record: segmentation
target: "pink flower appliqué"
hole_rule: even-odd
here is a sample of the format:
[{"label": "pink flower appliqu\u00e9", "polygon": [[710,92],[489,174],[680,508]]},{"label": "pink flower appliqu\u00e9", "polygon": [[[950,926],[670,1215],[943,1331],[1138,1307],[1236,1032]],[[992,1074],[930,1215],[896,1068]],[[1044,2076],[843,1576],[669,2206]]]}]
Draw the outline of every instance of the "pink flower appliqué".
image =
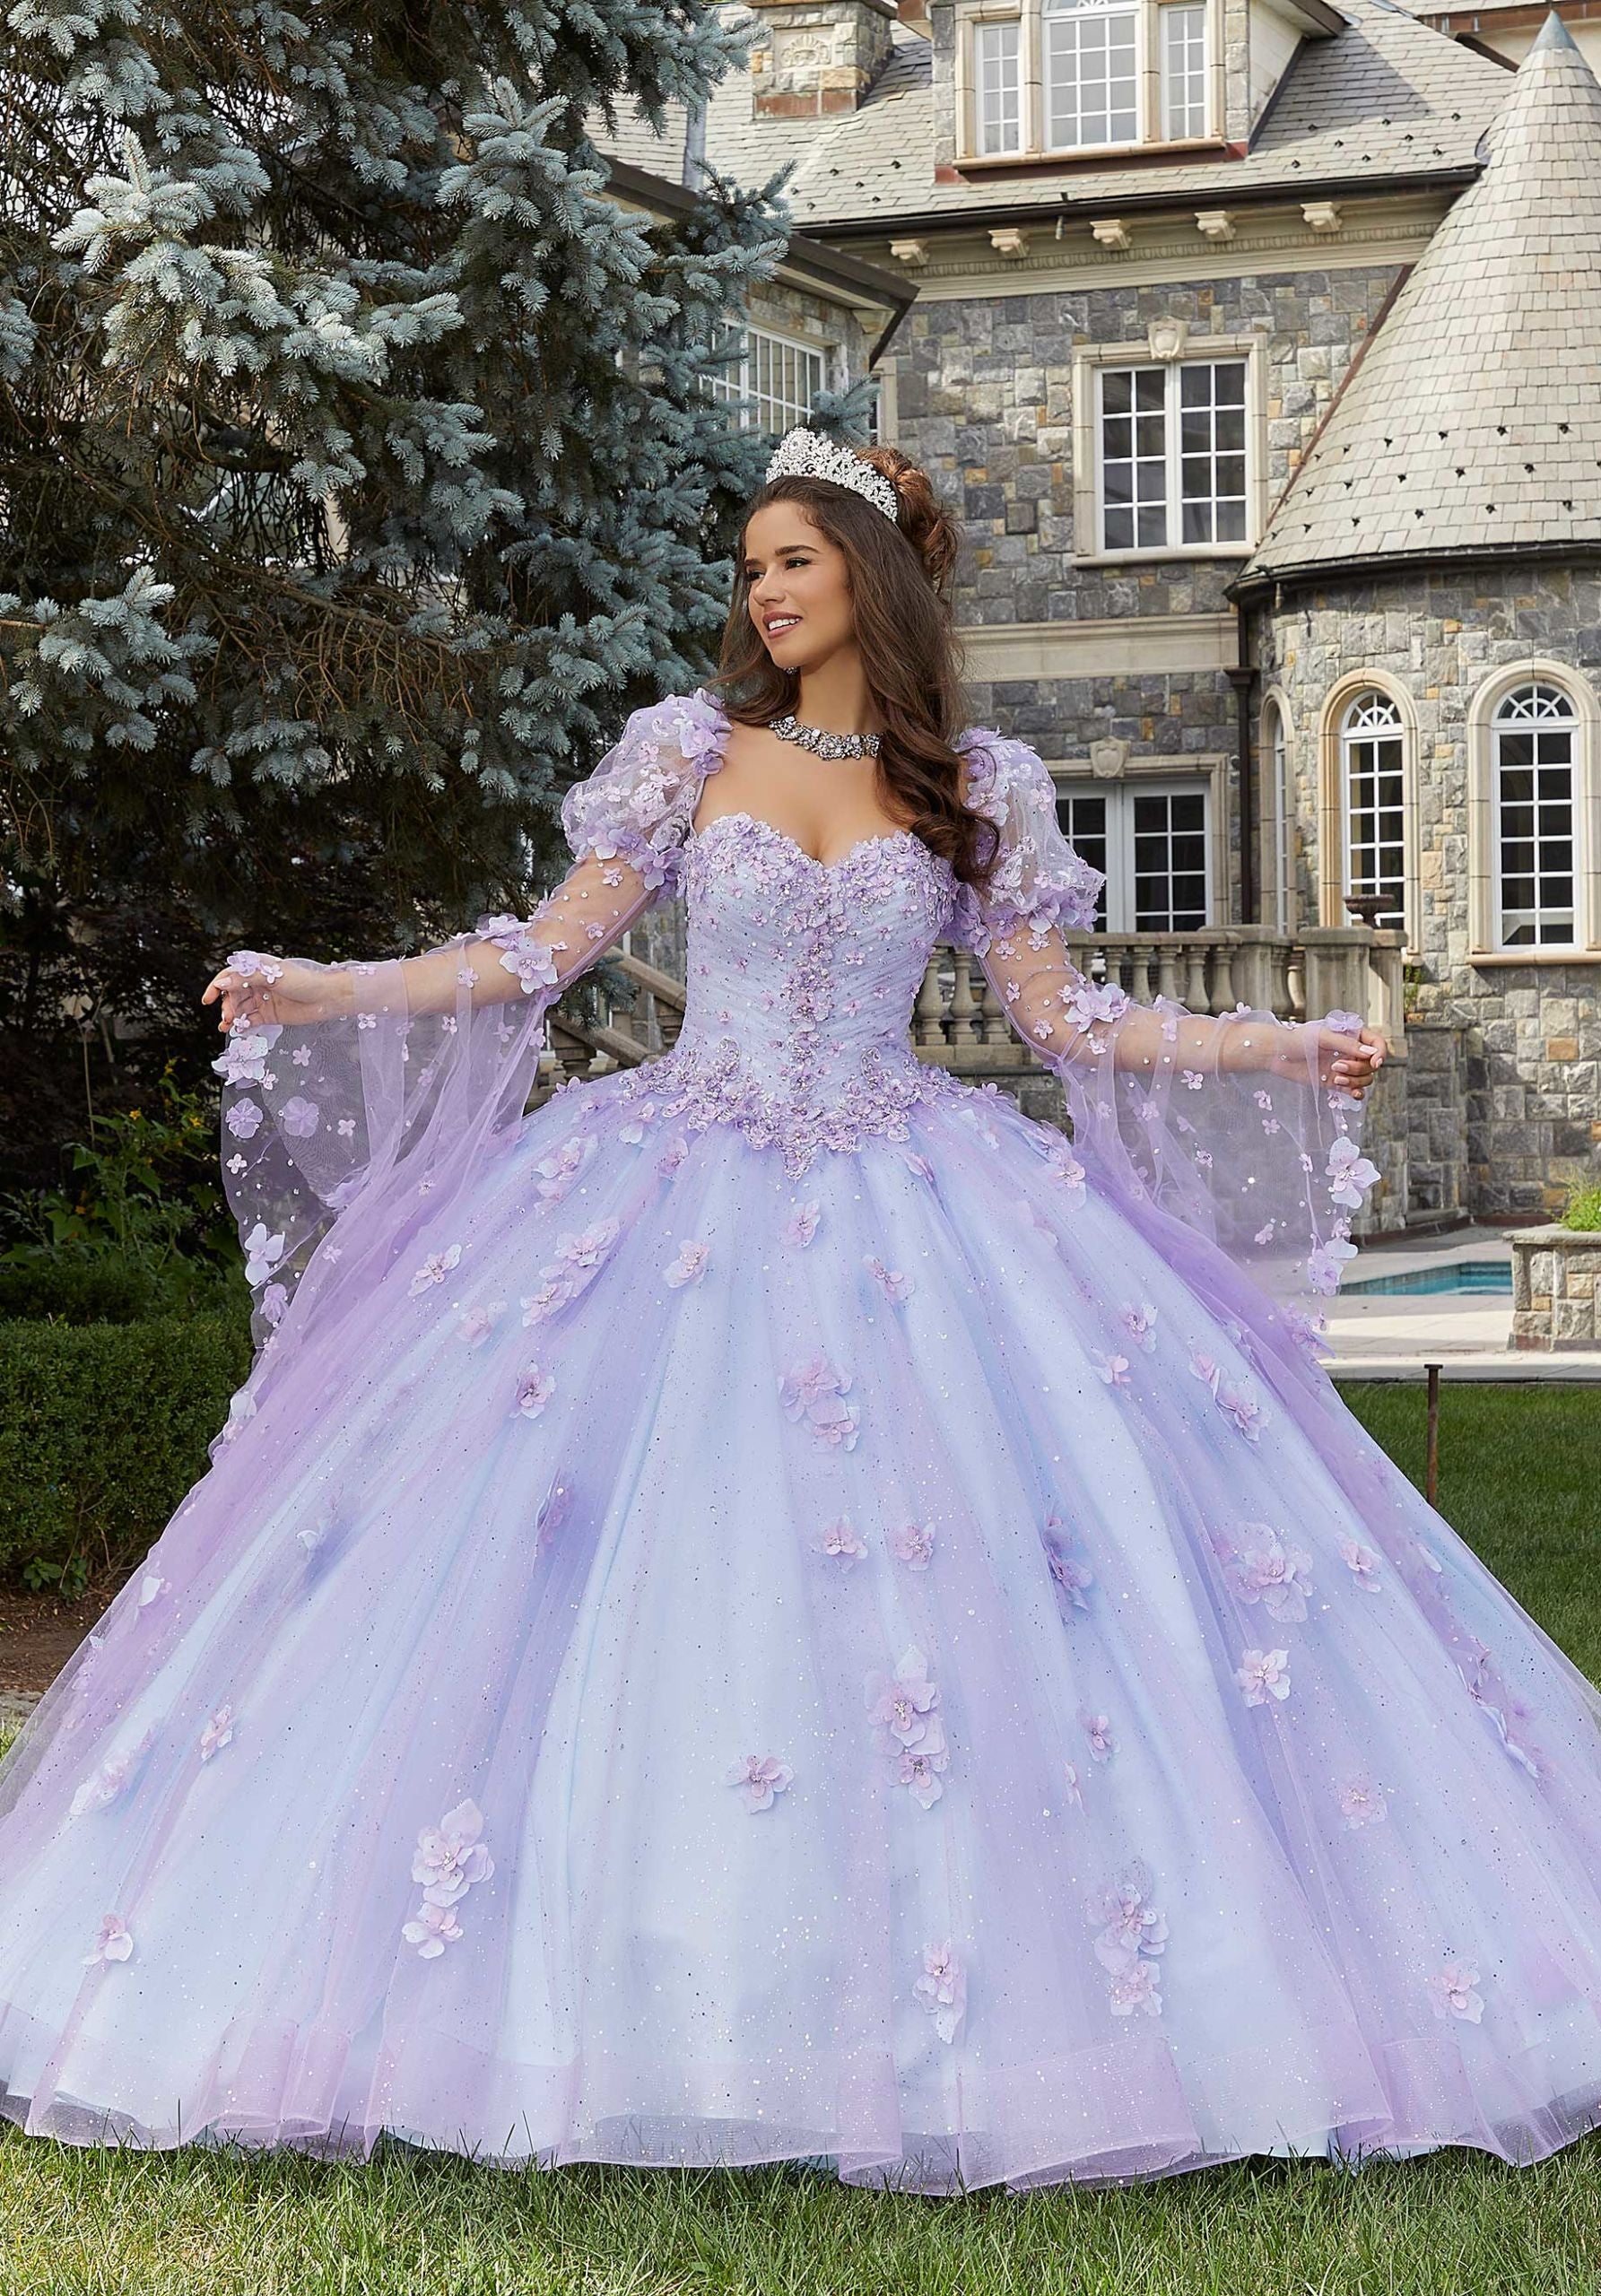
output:
[{"label": "pink flower appliqu\u00e9", "polygon": [[456,1335],[467,1345],[475,1345],[488,1334],[500,1316],[506,1312],[507,1302],[502,1300],[478,1304],[465,1312],[458,1320]]},{"label": "pink flower appliqu\u00e9", "polygon": [[279,1120],[283,1132],[291,1137],[303,1139],[310,1137],[316,1131],[320,1121],[320,1111],[318,1104],[303,1096],[297,1095],[285,1101],[280,1111]]},{"label": "pink flower appliqu\u00e9", "polygon": [[1124,1308],[1121,1320],[1134,1344],[1147,1353],[1153,1352],[1156,1345],[1155,1327],[1158,1318],[1158,1309],[1150,1303],[1130,1303]]},{"label": "pink flower appliqu\u00e9", "polygon": [[1482,1980],[1478,1968],[1471,1963],[1455,1960],[1449,1961],[1430,1979],[1430,1990],[1437,2014],[1480,2023],[1485,2008],[1483,1997],[1476,1989]]},{"label": "pink flower appliqu\u00e9", "polygon": [[865,1557],[867,1550],[853,1526],[844,1518],[825,1527],[819,1539],[819,1550],[824,1556],[853,1562]]},{"label": "pink flower appliqu\u00e9", "polygon": [[726,1772],[726,1783],[744,1790],[747,1812],[753,1813],[771,1807],[776,1795],[786,1790],[793,1781],[793,1768],[770,1755],[752,1755],[735,1764]]},{"label": "pink flower appliqu\u00e9", "polygon": [[893,1676],[870,1673],[865,1684],[869,1722],[877,1728],[880,1749],[892,1760],[897,1779],[926,1810],[942,1796],[941,1774],[949,1768],[949,1751],[938,1708],[939,1690],[928,1676],[924,1654],[914,1646],[904,1651]]},{"label": "pink flower appliqu\u00e9", "polygon": [[935,2032],[946,2044],[953,2042],[965,2009],[966,1991],[964,1967],[950,1942],[926,1944],[922,1951],[922,1970],[913,1987],[914,1996],[934,2020]]},{"label": "pink flower appliqu\u00e9", "polygon": [[411,1296],[418,1296],[431,1287],[444,1282],[446,1275],[461,1261],[462,1245],[455,1242],[443,1251],[428,1256],[411,1279],[409,1292]]},{"label": "pink flower appliqu\u00e9", "polygon": [[1092,1758],[1100,1763],[1109,1760],[1116,1749],[1116,1742],[1108,1715],[1086,1711],[1080,1712],[1079,1720],[1086,1734]]},{"label": "pink flower appliqu\u00e9", "polygon": [[1235,1557],[1231,1577],[1240,1599],[1248,1605],[1260,1602],[1266,1614],[1281,1623],[1300,1623],[1307,1617],[1307,1596],[1310,1590],[1310,1558],[1303,1552],[1287,1544],[1272,1526],[1253,1524],[1243,1526],[1254,1540]]},{"label": "pink flower appliqu\u00e9", "polygon": [[593,1135],[575,1135],[556,1151],[539,1160],[535,1167],[538,1194],[549,1202],[559,1201],[568,1193],[584,1165],[595,1152],[596,1144]]},{"label": "pink flower appliqu\u00e9", "polygon": [[99,1926],[94,1948],[82,1959],[83,1967],[125,1961],[130,1958],[134,1949],[134,1940],[126,1921],[119,1914],[109,1912],[102,1915]]},{"label": "pink flower appliqu\u00e9", "polygon": [[1339,1552],[1356,1585],[1364,1591],[1374,1594],[1380,1591],[1379,1570],[1381,1557],[1373,1550],[1355,1539],[1347,1539],[1342,1543]]},{"label": "pink flower appliqu\u00e9", "polygon": [[1152,1901],[1152,1879],[1143,1862],[1135,1860],[1111,1885],[1092,1894],[1085,1902],[1085,1919],[1096,1933],[1092,1945],[1097,1959],[1109,1974],[1109,2005],[1115,2015],[1161,2014],[1162,2003],[1157,1975],[1151,1963],[1164,1952],[1169,1932],[1166,1919]]},{"label": "pink flower appliqu\u00e9", "polygon": [[807,1425],[815,1440],[825,1448],[853,1449],[857,1437],[859,1418],[857,1405],[843,1399],[851,1384],[850,1374],[837,1370],[820,1355],[781,1377],[779,1384],[782,1407],[789,1420]]},{"label": "pink flower appliqu\u00e9", "polygon": [[554,1375],[530,1362],[520,1376],[515,1393],[515,1409],[519,1414],[530,1419],[539,1416],[555,1389]]},{"label": "pink flower appliqu\u00e9", "polygon": [[201,1761],[208,1761],[219,1751],[231,1743],[233,1734],[232,1704],[225,1703],[213,1711],[204,1726],[197,1744]]},{"label": "pink flower appliqu\u00e9", "polygon": [[898,1270],[890,1270],[877,1256],[868,1255],[863,1264],[892,1305],[899,1306],[905,1302],[912,1288],[911,1279]]},{"label": "pink flower appliqu\u00e9", "polygon": [[1124,1355],[1117,1354],[1108,1357],[1098,1353],[1092,1356],[1091,1361],[1100,1378],[1115,1391],[1128,1391],[1131,1387],[1129,1361]]},{"label": "pink flower appliqu\u00e9", "polygon": [[1356,1143],[1343,1133],[1331,1143],[1326,1173],[1331,1183],[1329,1193],[1332,1203],[1352,1209],[1360,1208],[1366,1192],[1380,1177],[1378,1168],[1362,1154]]},{"label": "pink flower appliqu\u00e9", "polygon": [[1053,1513],[1045,1519],[1043,1539],[1051,1576],[1068,1596],[1075,1608],[1087,1610],[1084,1591],[1094,1584],[1094,1574],[1087,1566],[1077,1560],[1072,1550],[1075,1543],[1074,1530],[1058,1516]]},{"label": "pink flower appliqu\u00e9", "polygon": [[402,1928],[403,1938],[418,1949],[420,1958],[434,1959],[464,1934],[453,1911],[471,1886],[492,1876],[495,1867],[482,1839],[483,1813],[470,1796],[445,1814],[437,1826],[422,1829],[411,1865],[411,1878],[422,1885],[422,1903]]},{"label": "pink flower appliqu\u00e9", "polygon": [[784,1242],[793,1247],[804,1249],[814,1238],[821,1216],[821,1205],[814,1200],[797,1207],[791,1213],[783,1231]]},{"label": "pink flower appliqu\u00e9", "polygon": [[935,1543],[934,1532],[930,1526],[913,1523],[903,1526],[895,1533],[892,1544],[892,1553],[909,1570],[919,1571],[927,1569],[934,1553]]},{"label": "pink flower appliqu\u00e9", "polygon": [[1284,1649],[1264,1650],[1254,1648],[1244,1651],[1235,1675],[1249,1706],[1264,1706],[1269,1698],[1283,1702],[1290,1694],[1290,1674],[1288,1654]]},{"label": "pink flower appliqu\u00e9", "polygon": [[124,1791],[135,1769],[154,1742],[156,1733],[153,1726],[148,1727],[135,1744],[121,1753],[109,1757],[76,1789],[69,1805],[69,1816],[73,1818],[108,1805]]},{"label": "pink flower appliqu\u00e9", "polygon": [[1340,1285],[1342,1263],[1356,1257],[1356,1247],[1344,1239],[1337,1237],[1315,1248],[1309,1257],[1307,1264],[1308,1280],[1312,1290],[1320,1294],[1331,1295],[1337,1292]]},{"label": "pink flower appliqu\u00e9", "polygon": [[1344,1783],[1336,1789],[1336,1797],[1346,1826],[1353,1830],[1388,1820],[1388,1802],[1384,1790],[1365,1779],[1357,1779]]},{"label": "pink flower appliqu\u00e9", "polygon": [[678,1288],[699,1282],[703,1275],[709,1263],[709,1250],[708,1245],[686,1239],[681,1243],[676,1257],[665,1273],[664,1281],[669,1288]]}]

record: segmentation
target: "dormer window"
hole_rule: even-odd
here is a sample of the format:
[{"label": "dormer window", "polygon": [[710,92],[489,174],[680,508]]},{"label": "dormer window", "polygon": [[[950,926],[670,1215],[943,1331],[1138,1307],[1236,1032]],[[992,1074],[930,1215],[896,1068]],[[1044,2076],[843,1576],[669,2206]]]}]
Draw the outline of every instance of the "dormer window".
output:
[{"label": "dormer window", "polygon": [[1040,157],[1126,150],[1144,144],[1205,141],[1214,134],[1214,14],[1217,0],[975,0],[960,15],[964,157]]},{"label": "dormer window", "polygon": [[1047,149],[1069,150],[1134,143],[1140,135],[1139,22],[1143,0],[1043,0],[1043,48]]}]

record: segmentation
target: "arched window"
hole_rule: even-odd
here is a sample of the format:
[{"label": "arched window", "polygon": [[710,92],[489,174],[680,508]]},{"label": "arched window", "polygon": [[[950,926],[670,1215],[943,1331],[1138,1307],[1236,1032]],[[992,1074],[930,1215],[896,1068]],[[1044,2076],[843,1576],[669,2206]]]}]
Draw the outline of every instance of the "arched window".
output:
[{"label": "arched window", "polygon": [[1290,929],[1292,842],[1287,726],[1283,703],[1271,698],[1264,709],[1260,749],[1265,778],[1263,813],[1264,828],[1263,842],[1266,899],[1264,909],[1265,919],[1281,935]]},{"label": "arched window", "polygon": [[1514,687],[1502,696],[1492,718],[1492,770],[1493,913],[1496,945],[1509,949],[1541,945],[1572,945],[1578,938],[1576,885],[1578,717],[1571,697],[1553,683],[1536,679]]},{"label": "arched window", "polygon": [[1340,811],[1343,828],[1343,890],[1346,894],[1377,900],[1371,921],[1385,927],[1405,926],[1406,857],[1405,814],[1405,728],[1398,703],[1381,691],[1368,689],[1358,693],[1343,711],[1339,731]]}]

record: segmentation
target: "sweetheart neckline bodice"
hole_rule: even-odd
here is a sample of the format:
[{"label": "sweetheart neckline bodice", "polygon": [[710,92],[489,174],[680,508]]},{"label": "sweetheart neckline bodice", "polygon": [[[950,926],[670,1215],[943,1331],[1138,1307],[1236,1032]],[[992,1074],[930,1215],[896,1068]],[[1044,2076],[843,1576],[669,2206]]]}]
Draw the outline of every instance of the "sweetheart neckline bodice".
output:
[{"label": "sweetheart neckline bodice", "polygon": [[866,851],[906,843],[916,848],[937,867],[940,860],[910,828],[903,826],[888,832],[873,833],[857,839],[840,855],[827,862],[809,852],[791,833],[771,822],[742,807],[718,813],[701,826],[690,825],[690,841],[701,842],[723,822],[740,822],[777,840],[802,862],[828,874],[843,870]]}]

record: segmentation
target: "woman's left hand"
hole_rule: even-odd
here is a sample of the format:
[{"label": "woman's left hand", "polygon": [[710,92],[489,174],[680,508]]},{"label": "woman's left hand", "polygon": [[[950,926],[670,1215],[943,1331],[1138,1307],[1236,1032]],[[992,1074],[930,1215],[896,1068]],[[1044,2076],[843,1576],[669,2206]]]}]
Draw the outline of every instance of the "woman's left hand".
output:
[{"label": "woman's left hand", "polygon": [[1353,1035],[1321,1026],[1318,1030],[1318,1055],[1319,1083],[1361,1100],[1371,1086],[1389,1048],[1381,1031],[1365,1026]]}]

